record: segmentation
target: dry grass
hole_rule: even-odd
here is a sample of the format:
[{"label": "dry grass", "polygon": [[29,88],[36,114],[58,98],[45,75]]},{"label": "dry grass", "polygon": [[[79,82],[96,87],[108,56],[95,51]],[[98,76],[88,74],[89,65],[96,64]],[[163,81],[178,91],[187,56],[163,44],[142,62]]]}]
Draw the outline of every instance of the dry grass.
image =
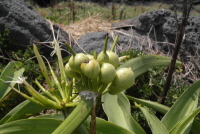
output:
[{"label": "dry grass", "polygon": [[101,15],[102,14],[92,14],[94,15],[89,15],[91,16],[87,18],[78,22],[72,24],[66,25],[58,24],[61,28],[71,35],[76,40],[78,40],[81,36],[86,34],[92,32],[104,31],[109,33],[111,30],[111,22],[102,18]]}]

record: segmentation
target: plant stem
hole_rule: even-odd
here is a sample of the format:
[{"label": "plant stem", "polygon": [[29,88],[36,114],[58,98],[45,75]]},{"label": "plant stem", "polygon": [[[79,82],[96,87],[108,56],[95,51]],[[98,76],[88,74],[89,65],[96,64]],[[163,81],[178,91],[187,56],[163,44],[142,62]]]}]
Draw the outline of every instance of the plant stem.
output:
[{"label": "plant stem", "polygon": [[70,45],[66,43],[65,45],[69,50],[74,57],[76,54],[74,50],[69,46]]},{"label": "plant stem", "polygon": [[119,36],[120,35],[116,35],[116,36],[113,43],[111,49],[109,50],[113,52],[117,43]]},{"label": "plant stem", "polygon": [[96,134],[96,101],[97,101],[95,98],[93,108],[91,113],[91,117],[90,130],[90,134]]},{"label": "plant stem", "polygon": [[106,54],[107,49],[108,37],[108,32],[105,39],[103,52],[104,53]]},{"label": "plant stem", "polygon": [[[172,57],[172,58],[169,68],[167,76],[166,82],[163,89],[163,92],[162,92],[160,97],[158,101],[160,104],[164,104],[165,99],[169,89],[172,77],[172,75],[174,71],[175,66],[177,57],[180,49],[183,42],[183,38],[185,33],[185,29],[187,22],[188,17],[191,9],[192,5],[193,2],[190,3],[189,7],[188,9],[187,0],[184,0],[183,4],[183,8],[182,23],[179,25],[178,26],[176,34],[175,47]],[[178,22],[177,23],[178,25]]]}]

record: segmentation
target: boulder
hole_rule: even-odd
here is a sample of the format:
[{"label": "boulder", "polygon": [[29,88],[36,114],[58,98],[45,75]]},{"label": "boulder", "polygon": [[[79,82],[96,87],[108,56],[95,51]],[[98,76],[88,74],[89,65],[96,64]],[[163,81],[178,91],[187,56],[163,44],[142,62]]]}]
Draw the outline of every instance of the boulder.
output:
[{"label": "boulder", "polygon": [[[113,41],[113,37],[120,34],[118,44],[116,48],[117,51],[122,51],[130,49],[144,50],[149,51],[153,50],[155,52],[162,52],[167,53],[171,55],[173,50],[175,41],[176,33],[176,22],[174,13],[163,9],[159,9],[161,10],[150,11],[146,13],[142,14],[137,17],[122,21],[112,24],[112,31],[109,35],[109,40],[108,44],[111,45]],[[185,38],[182,47],[181,51],[182,55],[195,55],[200,53],[200,17],[194,17],[190,16],[188,20],[185,32]],[[79,45],[86,51],[95,51],[100,52],[103,48],[103,43],[105,38],[106,32],[92,32],[81,37],[78,41]],[[180,24],[181,20],[181,16],[178,16],[178,23]],[[81,53],[81,49],[76,47],[76,51]]]},{"label": "boulder", "polygon": [[[141,36],[146,36],[147,42],[143,45],[147,46],[151,46],[150,47],[159,51],[163,51],[167,52],[171,51],[174,47],[175,40],[177,27],[174,13],[171,12],[163,9],[152,11],[143,14],[137,17],[123,21],[118,22],[113,24],[112,26],[116,35],[119,32],[123,31],[124,34],[127,34],[132,36],[132,38],[141,38]],[[200,48],[199,50],[200,44],[200,17],[194,17],[190,16],[188,19],[187,25],[185,31],[185,38],[182,47],[183,50],[192,55],[195,55],[197,52],[200,53]],[[182,16],[178,16],[178,24],[180,24]],[[131,33],[137,33],[140,35],[138,36],[134,36],[136,35]],[[134,47],[133,48],[137,45],[136,44],[132,46]],[[142,44],[142,42],[139,43]]]},{"label": "boulder", "polygon": [[[92,32],[87,34],[86,34],[80,37],[77,42],[76,45],[73,46],[73,48],[77,53],[84,52],[91,52],[96,51],[97,53],[101,53],[99,52],[103,51],[104,44],[106,35],[108,34],[109,40],[108,38],[108,42],[107,49],[110,49],[113,43],[115,35],[113,37],[111,33],[109,34],[105,32]],[[116,51],[126,51],[130,48],[131,48],[133,42],[138,42],[139,39],[135,38],[131,40],[130,37],[123,34],[119,34],[118,33],[119,37],[116,47]],[[146,47],[138,44],[138,46],[135,46],[135,49],[139,50],[143,50],[142,46],[143,47]],[[123,47],[126,46],[128,47]],[[137,36],[139,36],[138,34]]]},{"label": "boulder", "polygon": [[[185,29],[185,38],[183,43],[182,48],[188,54],[195,55],[200,53],[200,17],[194,17],[190,16],[188,19],[186,28]],[[163,35],[165,35],[170,43],[174,43],[175,42],[176,32],[176,22],[174,18],[173,17],[169,17],[171,18],[168,18],[166,23],[163,26]],[[183,16],[178,16],[178,23],[180,23],[182,19],[180,18]]]},{"label": "boulder", "polygon": [[94,51],[99,52],[103,50],[104,41],[107,34],[106,32],[92,32],[90,33],[89,33],[85,35],[84,35],[78,40],[76,45],[73,46],[73,49],[76,50],[74,51],[78,53],[83,52],[90,52]]},{"label": "boulder", "polygon": [[[16,47],[12,49],[23,49],[24,47],[32,45],[35,42],[40,42],[51,41],[53,40],[52,35],[52,31],[50,27],[50,23],[41,16],[29,5],[23,0],[1,0],[0,3],[0,31],[2,34],[5,30],[5,28],[9,30],[9,40],[11,40],[16,46]],[[69,41],[69,35],[64,31],[56,25],[53,25],[55,36],[59,35],[58,38],[62,44]],[[45,47],[43,50],[45,54],[43,55],[47,55],[49,56],[52,51],[52,49]],[[68,53],[64,53],[65,56]]]},{"label": "boulder", "polygon": [[[109,46],[113,43],[113,39],[115,35],[119,35],[118,46],[117,44],[116,50],[119,51],[125,51],[129,49],[136,49],[140,51],[143,50],[147,49],[150,47],[152,47],[156,49],[162,49],[156,44],[155,46],[155,34],[156,36],[156,40],[159,41],[164,41],[165,37],[161,34],[163,29],[162,28],[166,21],[166,16],[170,16],[172,12],[164,10],[160,10],[158,11],[154,11],[148,12],[139,16],[138,17],[122,21],[115,23],[112,25],[112,29],[113,29],[111,33],[109,33],[109,43],[108,41]],[[99,50],[102,50],[105,37],[106,33],[104,32],[92,32],[81,37],[78,41],[79,45],[84,49],[87,51],[95,51],[99,52]],[[81,52],[81,49],[76,46],[75,48],[77,52]]]}]

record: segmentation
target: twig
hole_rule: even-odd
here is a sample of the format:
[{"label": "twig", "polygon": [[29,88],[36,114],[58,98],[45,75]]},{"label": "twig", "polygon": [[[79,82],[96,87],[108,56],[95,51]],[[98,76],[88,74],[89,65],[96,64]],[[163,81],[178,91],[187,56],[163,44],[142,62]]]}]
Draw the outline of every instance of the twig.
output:
[{"label": "twig", "polygon": [[[185,34],[185,29],[190,12],[193,2],[194,1],[191,1],[189,7],[188,6],[188,2],[189,1],[185,0],[183,2],[183,10],[182,21],[180,25],[178,24],[178,20],[176,16],[177,24],[177,28],[175,44],[175,48],[173,53],[171,62],[169,68],[167,76],[166,82],[163,89],[163,92],[162,92],[158,101],[160,104],[164,104],[166,96],[168,92],[172,78],[172,77],[174,70],[178,54],[180,49],[183,42],[183,38]],[[175,14],[177,17],[176,13],[175,11]]]}]

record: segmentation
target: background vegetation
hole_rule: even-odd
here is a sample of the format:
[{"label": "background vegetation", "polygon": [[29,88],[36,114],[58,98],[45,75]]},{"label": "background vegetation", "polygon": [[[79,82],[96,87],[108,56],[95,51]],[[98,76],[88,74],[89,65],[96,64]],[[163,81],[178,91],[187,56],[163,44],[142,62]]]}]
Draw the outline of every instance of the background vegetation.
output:
[{"label": "background vegetation", "polygon": [[[131,6],[123,4],[119,4],[110,2],[109,4],[105,5],[101,5],[97,3],[85,2],[61,2],[56,4],[56,3],[51,5],[50,7],[42,8],[36,5],[34,5],[35,9],[37,10],[40,15],[47,19],[49,19],[54,22],[57,23],[65,24],[65,25],[79,21],[81,21],[85,19],[94,14],[100,14],[100,17],[107,20],[111,22],[118,20],[122,20],[132,18],[137,16],[145,12],[147,12],[153,10],[164,9],[173,11],[172,10],[173,5],[168,3],[168,4],[160,2],[150,2],[152,3],[147,2],[141,3],[143,2],[134,2],[137,3],[133,6]],[[191,11],[190,15],[195,16],[199,16],[200,9],[200,5],[194,5],[192,10]],[[178,14],[181,14],[181,10],[178,10]]]}]

